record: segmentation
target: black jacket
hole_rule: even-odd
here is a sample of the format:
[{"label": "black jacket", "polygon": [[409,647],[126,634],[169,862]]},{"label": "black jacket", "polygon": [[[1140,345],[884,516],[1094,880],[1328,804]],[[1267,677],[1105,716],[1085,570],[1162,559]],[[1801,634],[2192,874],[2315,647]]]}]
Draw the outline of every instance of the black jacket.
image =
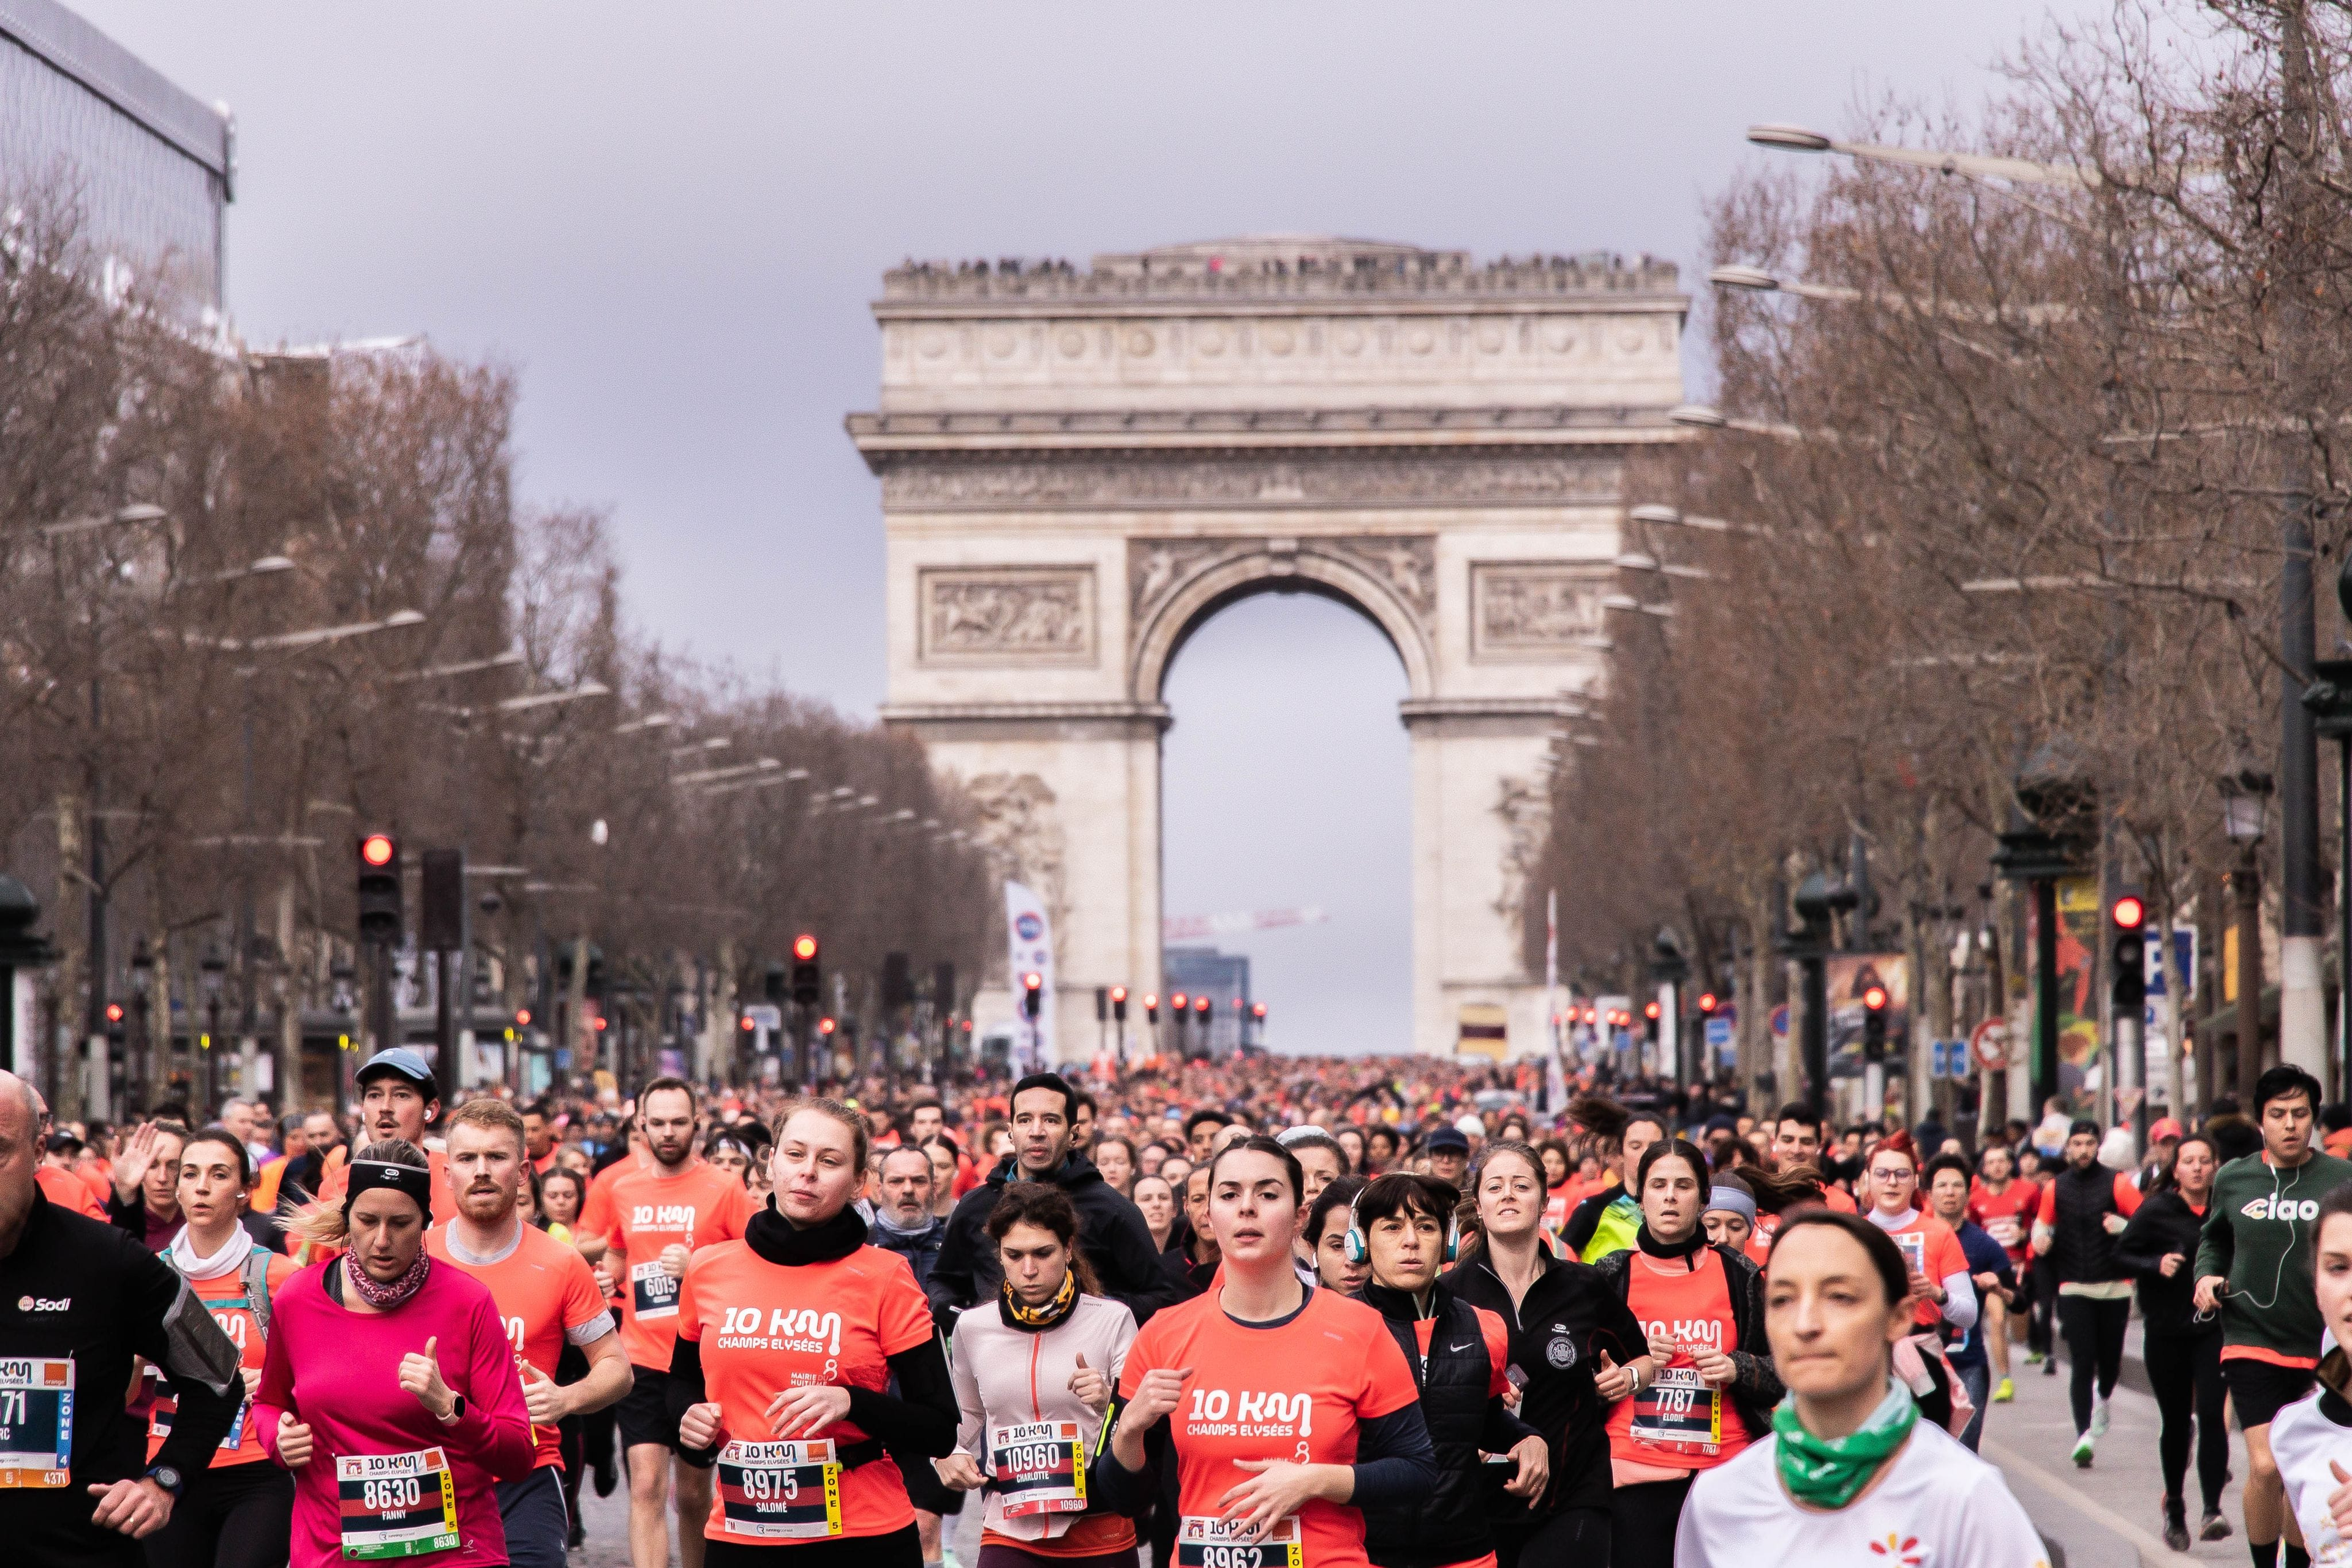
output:
[{"label": "black jacket", "polygon": [[[2221,1331],[2219,1314],[2202,1324],[2194,1321],[2195,1262],[2203,1219],[2177,1191],[2168,1189],[2149,1194],[2113,1244],[2114,1264],[2137,1279],[2137,1290],[2147,1335],[2193,1336]],[[2182,1264],[2169,1279],[2162,1275],[2162,1258],[2172,1252],[2185,1255]]]},{"label": "black jacket", "polygon": [[869,1226],[868,1245],[897,1253],[906,1258],[919,1286],[927,1286],[929,1275],[942,1247],[947,1226],[946,1219],[933,1217],[926,1228],[913,1232],[898,1231],[877,1221]]},{"label": "black jacket", "polygon": [[1510,1415],[1500,1397],[1490,1394],[1495,1372],[1477,1310],[1454,1297],[1442,1282],[1433,1286],[1425,1315],[1434,1324],[1426,1358],[1420,1350],[1417,1325],[1424,1315],[1411,1295],[1369,1283],[1359,1298],[1380,1312],[1414,1373],[1423,1416],[1436,1458],[1437,1481],[1430,1494],[1409,1509],[1366,1511],[1364,1538],[1370,1561],[1383,1568],[1432,1568],[1482,1557],[1494,1546],[1488,1518],[1490,1481],[1508,1478],[1481,1463],[1479,1452],[1505,1453],[1537,1430]]},{"label": "black jacket", "polygon": [[2104,1216],[2123,1212],[2115,1189],[2125,1178],[2095,1162],[2085,1171],[2068,1163],[2057,1173],[2052,1187],[2053,1244],[2048,1254],[2060,1283],[2100,1283],[2128,1277],[2116,1254],[2116,1237],[2107,1234]]},{"label": "black jacket", "polygon": [[1565,1508],[1611,1506],[1612,1481],[1604,1425],[1609,1409],[1593,1386],[1598,1360],[1604,1352],[1620,1365],[1645,1352],[1647,1341],[1641,1325],[1597,1269],[1573,1259],[1549,1259],[1518,1306],[1482,1257],[1474,1255],[1443,1276],[1442,1281],[1460,1300],[1497,1312],[1509,1329],[1510,1363],[1525,1379],[1519,1417],[1546,1436],[1551,1447],[1551,1482],[1545,1495],[1526,1505],[1507,1498],[1496,1505],[1496,1518],[1519,1521],[1540,1521]]},{"label": "black jacket", "polygon": [[[1156,1310],[1181,1299],[1163,1268],[1140,1211],[1102,1180],[1090,1160],[1070,1153],[1050,1176],[1067,1194],[1079,1217],[1079,1244],[1106,1295],[1129,1306],[1140,1327]],[[964,1194],[947,1221],[947,1231],[925,1288],[940,1331],[950,1336],[961,1310],[997,1296],[1003,1279],[996,1247],[986,1234],[986,1222],[1017,1166],[1017,1156],[1006,1156],[982,1185]]]},{"label": "black jacket", "polygon": [[[1772,1411],[1786,1393],[1772,1363],[1765,1329],[1763,1272],[1744,1253],[1717,1244],[1709,1247],[1725,1268],[1737,1343],[1727,1352],[1736,1370],[1728,1390],[1733,1406],[1754,1439],[1769,1435]],[[1622,1302],[1627,1300],[1634,1254],[1642,1249],[1637,1247],[1609,1256],[1595,1266]]]},{"label": "black jacket", "polygon": [[[205,1471],[242,1397],[237,1351],[200,1299],[171,1266],[115,1227],[53,1205],[37,1188],[15,1248],[0,1259],[0,1358],[70,1358],[73,1365],[69,1480],[66,1486],[0,1491],[0,1525],[5,1531],[5,1561],[61,1568],[141,1562],[140,1548],[125,1536],[93,1527],[90,1487],[140,1476],[146,1470],[146,1419],[131,1415],[124,1402],[135,1357],[161,1367],[177,1400],[178,1415],[156,1459],[192,1478]],[[64,1415],[46,1409],[37,1384],[29,1411],[35,1420]]]}]

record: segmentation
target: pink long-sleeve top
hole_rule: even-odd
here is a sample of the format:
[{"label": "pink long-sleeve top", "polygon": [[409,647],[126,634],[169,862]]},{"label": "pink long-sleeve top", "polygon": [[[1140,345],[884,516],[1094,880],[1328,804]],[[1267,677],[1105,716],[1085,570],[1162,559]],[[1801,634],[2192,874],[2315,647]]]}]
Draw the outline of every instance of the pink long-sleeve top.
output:
[{"label": "pink long-sleeve top", "polygon": [[[436,1263],[415,1295],[388,1313],[358,1314],[328,1297],[323,1278],[338,1258],[302,1270],[276,1295],[265,1366],[251,1414],[272,1460],[277,1458],[277,1428],[281,1412],[313,1429],[312,1457],[297,1475],[289,1568],[340,1568],[342,1508],[336,1462],[338,1456],[392,1456],[441,1447],[446,1456],[457,1492],[459,1546],[421,1560],[434,1568],[480,1568],[509,1561],[493,1484],[530,1474],[535,1451],[512,1346],[487,1289],[462,1270]],[[397,1381],[403,1355],[424,1351],[432,1339],[445,1382],[467,1403],[464,1415],[445,1426]]]}]

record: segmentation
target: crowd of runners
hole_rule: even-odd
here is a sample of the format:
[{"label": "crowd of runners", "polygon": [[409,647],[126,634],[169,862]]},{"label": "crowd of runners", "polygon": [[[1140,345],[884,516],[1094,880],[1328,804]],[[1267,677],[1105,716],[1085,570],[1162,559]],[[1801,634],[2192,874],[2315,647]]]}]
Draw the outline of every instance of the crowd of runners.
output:
[{"label": "crowd of runners", "polygon": [[[651,1080],[625,1100],[440,1100],[427,1059],[394,1048],[364,1064],[352,1112],[286,1117],[238,1101],[200,1128],[165,1109],[126,1128],[57,1124],[29,1084],[0,1073],[0,1558],[62,1567],[269,1568],[417,1558],[421,1568],[558,1568],[583,1543],[582,1497],[625,1487],[634,1568],[909,1568],[949,1561],[956,1515],[978,1510],[979,1568],[1672,1567],[1887,1556],[1948,1568],[2045,1568],[2049,1548],[1976,1445],[2021,1376],[2069,1374],[2076,1466],[2095,1464],[2137,1300],[2143,1361],[2160,1411],[2160,1528],[2175,1551],[2242,1531],[2257,1568],[2336,1561],[2352,1515],[2352,1122],[2292,1067],[2189,1129],[2160,1121],[2142,1158],[2127,1135],[2055,1113],[1964,1140],[1938,1125],[1846,1127],[1639,1082],[1544,1093],[1538,1075],[1422,1058],[1311,1062],[1255,1056],[1114,1081],[1043,1072],[940,1095],[869,1082],[824,1099]],[[2231,1415],[2245,1434],[2242,1517],[2223,1516]]]}]

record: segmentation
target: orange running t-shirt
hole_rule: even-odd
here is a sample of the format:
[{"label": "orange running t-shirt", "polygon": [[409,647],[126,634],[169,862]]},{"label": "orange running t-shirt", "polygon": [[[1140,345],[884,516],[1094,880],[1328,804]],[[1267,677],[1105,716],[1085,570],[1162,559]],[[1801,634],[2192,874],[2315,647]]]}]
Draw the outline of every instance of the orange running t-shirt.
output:
[{"label": "orange running t-shirt", "polygon": [[[250,1307],[242,1269],[210,1279],[187,1281],[191,1291],[208,1307],[215,1321],[239,1351],[241,1367],[258,1371],[265,1365],[266,1343]],[[209,1468],[223,1468],[267,1459],[249,1405],[240,1388],[239,1405],[230,1430],[212,1458]],[[176,1399],[167,1391],[160,1393],[149,1413],[148,1461],[152,1464],[169,1433],[176,1409]],[[300,1268],[287,1257],[268,1254],[266,1279],[273,1301],[284,1280]]]},{"label": "orange running t-shirt", "polygon": [[[526,1361],[539,1373],[552,1379],[565,1342],[591,1343],[610,1331],[610,1312],[591,1269],[578,1252],[532,1226],[524,1224],[516,1250],[493,1264],[474,1264],[451,1255],[446,1226],[436,1226],[427,1233],[425,1244],[431,1256],[473,1277],[489,1290],[520,1365]],[[561,1467],[560,1433],[556,1426],[533,1425],[534,1468]]]},{"label": "orange running t-shirt", "polygon": [[[1953,1232],[1938,1218],[1919,1213],[1911,1224],[1899,1230],[1887,1229],[1886,1233],[1903,1253],[1908,1267],[1939,1287],[1953,1274],[1969,1273],[1965,1254]],[[1914,1321],[1924,1328],[1941,1322],[1943,1311],[1933,1300],[1921,1301],[1914,1310]]]},{"label": "orange running t-shirt", "polygon": [[[426,1151],[431,1180],[431,1225],[442,1226],[457,1215],[457,1200],[450,1189],[444,1152],[433,1150]],[[320,1203],[339,1207],[348,1189],[350,1179],[349,1163],[331,1163],[323,1173],[316,1196]],[[314,1249],[314,1259],[338,1252],[341,1248]]]},{"label": "orange running t-shirt", "polygon": [[741,1237],[753,1209],[748,1190],[736,1175],[698,1161],[678,1174],[666,1178],[652,1171],[636,1173],[613,1184],[611,1201],[614,1217],[604,1234],[608,1242],[607,1265],[622,1297],[622,1342],[632,1365],[665,1372],[669,1369],[682,1283],[660,1267],[661,1253],[675,1244],[695,1249]]},{"label": "orange running t-shirt", "polygon": [[[1695,1356],[1685,1348],[1678,1351],[1641,1391],[1614,1404],[1605,1423],[1612,1458],[1663,1468],[1693,1470],[1711,1468],[1738,1455],[1752,1440],[1727,1390],[1708,1389],[1696,1375]],[[1657,1259],[1633,1249],[1628,1265],[1627,1304],[1651,1339],[1668,1339],[1684,1347],[1702,1344],[1727,1354],[1738,1347],[1727,1270],[1711,1246],[1694,1253],[1690,1268],[1680,1259]]]},{"label": "orange running t-shirt", "polygon": [[1997,1194],[1980,1181],[1972,1182],[1968,1215],[2008,1252],[2013,1263],[2022,1265],[2029,1259],[2032,1225],[2043,1191],[2037,1182],[2013,1176]]},{"label": "orange running t-shirt", "polygon": [[35,1181],[51,1203],[69,1211],[101,1220],[108,1218],[106,1208],[92,1194],[90,1187],[77,1173],[43,1164],[36,1167]]},{"label": "orange running t-shirt", "polygon": [[[675,1321],[677,1336],[698,1342],[707,1399],[721,1406],[722,1441],[771,1442],[767,1411],[778,1394],[793,1387],[824,1385],[884,1391],[889,1380],[888,1357],[920,1346],[936,1333],[926,1298],[902,1256],[866,1245],[837,1259],[791,1267],[770,1264],[741,1240],[730,1240],[697,1252],[682,1282]],[[899,1468],[887,1458],[839,1471],[837,1537],[874,1537],[907,1528],[914,1518]],[[704,1535],[710,1540],[760,1545],[775,1543],[763,1536],[729,1531],[730,1506],[740,1516],[749,1505],[728,1483],[723,1460]],[[802,1437],[846,1445],[865,1442],[869,1435],[845,1420]]]},{"label": "orange running t-shirt", "polygon": [[[1243,1459],[1351,1465],[1357,1458],[1360,1421],[1387,1415],[1417,1400],[1414,1375],[1377,1310],[1317,1288],[1297,1314],[1273,1326],[1244,1326],[1222,1310],[1222,1291],[1214,1287],[1201,1297],[1156,1313],[1131,1344],[1119,1378],[1121,1399],[1131,1399],[1147,1373],[1159,1367],[1192,1369],[1178,1408],[1167,1417],[1177,1456],[1181,1518],[1215,1520],[1224,1512],[1223,1496],[1255,1473],[1238,1468]],[[1298,1513],[1303,1563],[1320,1568],[1364,1568],[1363,1517],[1358,1509],[1318,1500],[1307,1503]]]}]

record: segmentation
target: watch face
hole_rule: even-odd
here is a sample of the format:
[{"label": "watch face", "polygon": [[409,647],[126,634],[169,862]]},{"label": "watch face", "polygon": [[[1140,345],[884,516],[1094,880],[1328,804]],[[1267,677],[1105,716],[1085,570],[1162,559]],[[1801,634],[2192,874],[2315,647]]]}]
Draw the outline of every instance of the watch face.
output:
[{"label": "watch face", "polygon": [[152,1479],[166,1490],[176,1493],[182,1487],[182,1476],[176,1468],[167,1466],[155,1468],[152,1474]]}]

